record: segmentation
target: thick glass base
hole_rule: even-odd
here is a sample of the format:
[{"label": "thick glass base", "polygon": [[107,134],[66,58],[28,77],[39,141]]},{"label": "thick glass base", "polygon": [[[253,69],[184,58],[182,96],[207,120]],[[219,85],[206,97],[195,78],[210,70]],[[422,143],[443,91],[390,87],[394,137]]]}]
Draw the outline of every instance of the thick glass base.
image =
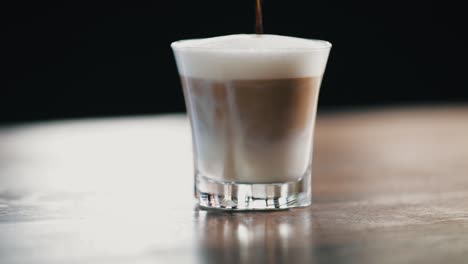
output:
[{"label": "thick glass base", "polygon": [[308,169],[301,179],[297,181],[281,183],[244,183],[222,182],[214,181],[198,174],[195,175],[195,194],[199,201],[199,205],[204,208],[227,210],[280,210],[298,207],[303,207],[311,204],[311,173]]}]

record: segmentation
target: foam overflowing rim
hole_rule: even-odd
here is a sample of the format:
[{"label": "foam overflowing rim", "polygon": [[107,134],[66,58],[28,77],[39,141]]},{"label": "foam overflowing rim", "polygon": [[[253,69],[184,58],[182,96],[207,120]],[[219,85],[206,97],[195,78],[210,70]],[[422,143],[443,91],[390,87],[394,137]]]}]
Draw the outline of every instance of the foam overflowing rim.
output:
[{"label": "foam overflowing rim", "polygon": [[[283,51],[314,51],[330,49],[333,45],[331,43],[325,40],[315,39],[297,38],[303,40],[312,42],[316,44],[320,43],[320,45],[312,45],[309,47],[273,47],[257,49],[234,48],[232,47],[215,48],[206,46],[195,45],[194,43],[202,41],[212,39],[210,38],[197,38],[195,39],[187,39],[183,40],[175,41],[171,43],[171,48],[178,50],[191,50],[195,51],[197,50],[201,51],[224,52],[260,52]],[[255,34],[249,34],[247,35],[255,36]],[[256,36],[260,37],[263,35],[258,35]],[[297,37],[288,37],[291,38],[295,38]],[[264,36],[269,36],[268,34]],[[192,43],[192,45],[189,44]]]}]

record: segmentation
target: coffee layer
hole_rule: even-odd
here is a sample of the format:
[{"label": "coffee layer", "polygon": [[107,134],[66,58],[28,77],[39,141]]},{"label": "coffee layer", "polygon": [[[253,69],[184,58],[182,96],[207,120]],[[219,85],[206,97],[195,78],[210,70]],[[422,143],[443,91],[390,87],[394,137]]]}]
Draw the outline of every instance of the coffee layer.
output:
[{"label": "coffee layer", "polygon": [[317,100],[321,77],[313,77],[260,80],[232,80],[220,81],[182,76],[182,80],[187,107],[192,124],[192,133],[194,140],[194,149],[196,169],[200,174],[215,180],[226,182],[230,181],[250,183],[266,183],[290,181],[296,180],[302,176],[310,164],[312,148],[312,139]]}]

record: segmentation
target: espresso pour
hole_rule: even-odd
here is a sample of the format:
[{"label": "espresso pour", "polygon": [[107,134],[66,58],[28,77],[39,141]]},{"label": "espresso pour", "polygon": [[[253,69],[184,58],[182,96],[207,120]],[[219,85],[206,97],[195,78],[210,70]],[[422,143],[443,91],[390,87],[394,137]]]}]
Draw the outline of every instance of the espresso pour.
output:
[{"label": "espresso pour", "polygon": [[261,0],[256,0],[256,25],[255,30],[257,35],[263,34],[263,26],[262,15]]}]

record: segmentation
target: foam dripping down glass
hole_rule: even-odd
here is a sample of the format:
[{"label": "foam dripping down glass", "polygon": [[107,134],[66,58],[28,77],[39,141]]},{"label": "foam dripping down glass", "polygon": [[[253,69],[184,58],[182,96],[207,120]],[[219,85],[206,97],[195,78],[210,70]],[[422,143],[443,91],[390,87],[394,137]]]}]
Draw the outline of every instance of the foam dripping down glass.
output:
[{"label": "foam dripping down glass", "polygon": [[311,171],[314,127],[319,89],[326,65],[331,45],[328,41],[305,39],[274,35],[231,35],[213,38],[177,41],[171,44],[174,53],[182,84],[187,110],[191,124],[195,172],[195,193],[201,207],[231,210],[272,210],[306,206],[311,203]]}]

